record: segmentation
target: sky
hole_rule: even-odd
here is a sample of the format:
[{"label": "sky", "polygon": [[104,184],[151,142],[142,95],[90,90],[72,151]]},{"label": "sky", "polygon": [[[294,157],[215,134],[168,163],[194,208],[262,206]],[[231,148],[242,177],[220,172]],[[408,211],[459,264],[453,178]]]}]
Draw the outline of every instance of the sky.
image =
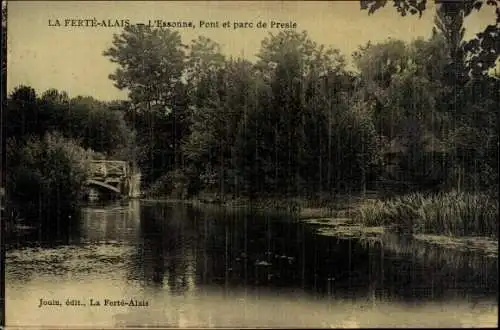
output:
[{"label": "sky", "polygon": [[[179,29],[185,44],[200,35],[208,37],[221,44],[224,54],[254,60],[262,40],[272,32],[276,33],[281,30],[267,28],[251,29],[200,28],[199,21],[240,22],[296,22],[298,31],[306,30],[311,38],[318,43],[339,49],[347,57],[360,46],[370,41],[379,42],[390,38],[408,41],[420,37],[429,37],[432,31],[434,16],[433,5],[421,16],[400,17],[391,4],[372,15],[360,10],[359,1],[247,1],[31,1],[8,1],[8,75],[7,86],[9,93],[18,85],[32,86],[39,94],[50,88],[66,91],[71,97],[80,95],[91,96],[101,100],[127,99],[126,92],[118,90],[108,77],[117,67],[101,54],[111,46],[113,34],[120,33],[121,27],[54,27],[57,19],[63,26],[66,19],[129,20],[131,24],[153,20],[173,21],[184,20],[192,21],[197,28]],[[472,36],[494,21],[494,10],[488,7],[469,16],[466,20],[466,39]]]}]

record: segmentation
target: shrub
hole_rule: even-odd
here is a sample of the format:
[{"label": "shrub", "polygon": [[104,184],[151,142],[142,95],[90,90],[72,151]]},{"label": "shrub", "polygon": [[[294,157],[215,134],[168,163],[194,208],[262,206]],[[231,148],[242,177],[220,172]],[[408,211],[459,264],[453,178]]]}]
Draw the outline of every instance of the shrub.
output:
[{"label": "shrub", "polygon": [[58,219],[66,218],[75,211],[82,195],[87,174],[89,163],[93,156],[93,152],[82,148],[73,141],[62,137],[58,133],[45,134],[42,139],[36,138],[31,138],[24,144],[12,140],[8,145],[9,165],[10,170],[8,174],[7,189],[9,198],[16,205],[27,220]]},{"label": "shrub", "polygon": [[170,197],[180,199],[182,199],[186,197],[188,186],[188,180],[186,176],[179,170],[175,170],[169,172],[162,176],[153,183],[149,189],[147,195],[151,197]]}]

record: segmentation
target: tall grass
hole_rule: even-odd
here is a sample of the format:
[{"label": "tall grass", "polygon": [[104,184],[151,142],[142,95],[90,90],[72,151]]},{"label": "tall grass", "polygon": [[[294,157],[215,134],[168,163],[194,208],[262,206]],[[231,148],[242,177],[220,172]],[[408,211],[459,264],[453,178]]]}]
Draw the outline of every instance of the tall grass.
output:
[{"label": "tall grass", "polygon": [[394,225],[412,229],[416,233],[442,234],[456,236],[486,236],[498,238],[498,201],[487,194],[451,191],[432,194],[413,193],[384,201],[379,200],[363,202],[354,213],[355,220],[370,226],[387,226]]}]

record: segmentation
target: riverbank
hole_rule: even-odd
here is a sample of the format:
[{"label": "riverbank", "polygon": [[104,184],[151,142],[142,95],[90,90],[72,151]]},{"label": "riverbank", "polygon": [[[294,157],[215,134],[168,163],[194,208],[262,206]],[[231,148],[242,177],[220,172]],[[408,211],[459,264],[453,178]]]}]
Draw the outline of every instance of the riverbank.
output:
[{"label": "riverbank", "polygon": [[341,237],[355,237],[360,239],[380,241],[387,234],[395,234],[406,239],[424,243],[433,246],[458,251],[475,251],[484,253],[489,256],[498,256],[498,201],[482,194],[460,193],[452,190],[452,192],[427,195],[414,193],[385,200],[377,198],[351,198],[349,202],[334,208],[305,208],[300,210],[299,218],[308,223],[317,226],[319,234]]},{"label": "riverbank", "polygon": [[445,235],[423,234],[415,234],[402,235],[391,227],[377,226],[367,226],[362,224],[356,223],[351,218],[302,218],[301,221],[317,227],[317,233],[321,235],[332,236],[349,239],[354,238],[371,243],[379,242],[386,246],[388,236],[401,238],[407,242],[412,241],[449,250],[463,252],[478,252],[491,257],[498,257],[498,240],[483,236],[467,236],[461,237]]},{"label": "riverbank", "polygon": [[[241,198],[235,199],[209,197],[205,196],[198,199],[182,200],[182,202],[200,206],[218,208],[223,207],[228,210],[250,207],[256,210],[271,210],[279,212],[289,212],[295,215],[299,220],[317,227],[318,233],[324,235],[375,241],[380,241],[385,234],[394,234],[433,246],[458,251],[475,251],[482,252],[489,256],[498,256],[498,202],[487,195],[453,192],[423,195],[425,194],[413,193],[384,200],[373,193],[363,195],[352,195],[336,196],[332,199],[308,200],[297,198],[273,198],[250,200]],[[144,201],[158,201],[158,199],[144,199]]]},{"label": "riverbank", "polygon": [[[438,320],[427,321],[429,326],[443,326],[443,319],[471,313],[482,315],[496,307],[497,275],[497,259],[481,257],[471,253],[455,253],[404,242],[399,236],[383,232],[383,245],[366,246],[357,239],[347,240],[316,235],[314,226],[295,221],[286,212],[278,216],[209,204],[192,203],[193,207],[179,200],[158,202],[151,201],[132,201],[128,207],[115,203],[90,204],[83,209],[77,231],[68,238],[55,228],[53,237],[47,240],[34,236],[29,241],[9,249],[6,253],[6,281],[10,297],[22,296],[10,316],[11,320],[25,320],[17,310],[31,308],[30,300],[39,299],[47,291],[54,292],[53,296],[83,297],[87,296],[128,297],[147,300],[159,313],[156,320],[165,323],[178,318],[178,309],[186,306],[190,308],[181,310],[183,320],[192,315],[199,323],[184,324],[214,325],[212,316],[199,314],[200,310],[222,315],[223,310],[210,310],[211,306],[235,306],[233,324],[256,324],[256,319],[281,326],[294,323],[286,316],[304,314],[304,308],[312,305],[310,321],[298,320],[306,326],[321,326],[320,321],[330,317],[347,320],[354,314],[368,326],[367,317],[373,316],[371,323],[381,322],[377,314],[384,318],[382,325],[394,325],[394,315],[409,310],[400,320],[409,319],[408,326],[415,325],[424,309],[441,311]],[[83,318],[113,325],[119,317],[122,326],[132,326],[146,320],[141,310],[128,316],[118,311],[118,317],[105,310],[101,313],[93,312]],[[35,307],[28,321],[34,324],[44,314]],[[284,306],[284,310],[273,311],[263,318],[261,314],[273,306]],[[67,314],[68,306],[60,312],[59,319]],[[111,292],[105,291],[107,287],[120,289]],[[276,313],[284,316],[274,322]],[[337,326],[347,326],[339,321]],[[328,323],[336,325],[332,318]],[[218,323],[226,327],[230,323]],[[366,316],[363,311],[373,313]],[[71,319],[65,323],[79,321]]]}]

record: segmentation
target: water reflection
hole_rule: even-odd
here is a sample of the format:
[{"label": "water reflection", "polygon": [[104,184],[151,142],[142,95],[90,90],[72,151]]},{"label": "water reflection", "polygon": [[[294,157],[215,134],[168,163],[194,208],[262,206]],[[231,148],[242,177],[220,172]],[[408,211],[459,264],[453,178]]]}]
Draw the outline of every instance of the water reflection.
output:
[{"label": "water reflection", "polygon": [[192,218],[187,215],[189,211],[186,205],[180,205],[176,207],[143,207],[142,212],[142,220],[140,230],[140,237],[137,244],[134,273],[130,274],[131,279],[141,274],[137,279],[148,285],[150,284],[160,288],[167,287],[172,294],[180,294],[194,289],[196,270],[196,242],[198,237],[192,222]]},{"label": "water reflection", "polygon": [[[420,245],[405,253],[389,248],[387,241],[369,246],[357,241],[315,235],[312,229],[288,218],[247,212],[228,213],[223,210],[217,213],[204,212],[185,206],[165,206],[160,208],[146,208],[142,227],[143,239],[142,252],[145,258],[139,259],[139,264],[150,269],[148,277],[161,284],[164,278],[172,293],[185,293],[188,280],[199,286],[219,285],[227,291],[240,287],[271,287],[278,292],[280,288],[299,290],[306,295],[343,299],[394,300],[411,303],[458,297],[490,298],[495,296],[497,291],[497,259],[462,254],[462,259],[467,260],[467,264],[457,264],[457,254],[448,253],[439,259],[419,258],[417,251],[425,251]],[[401,249],[408,244],[395,237],[390,242]]]},{"label": "water reflection", "polygon": [[132,200],[125,203],[118,203],[99,205],[90,205],[82,209],[81,216],[81,238],[88,243],[97,243],[122,242],[132,243],[136,241],[139,234],[139,227],[141,222],[140,207],[140,202],[137,200]]},{"label": "water reflection", "polygon": [[[302,326],[306,327],[413,326],[428,326],[495,325],[497,306],[497,259],[470,254],[446,252],[411,241],[402,242],[398,236],[387,236],[377,242],[362,242],[317,235],[313,228],[289,217],[244,211],[207,210],[182,204],[144,204],[134,201],[126,204],[93,205],[83,209],[76,238],[62,245],[33,248],[29,247],[13,249],[8,252],[6,274],[7,318],[11,325],[47,325],[58,326],[91,324],[99,326],[227,326]],[[126,307],[73,310],[66,307],[50,311],[36,308],[40,297],[95,299],[135,299],[149,301],[148,308]],[[421,313],[436,315],[422,320]]]},{"label": "water reflection", "polygon": [[496,297],[498,290],[498,258],[470,251],[462,251],[439,248],[433,245],[413,239],[407,239],[403,241],[396,235],[387,233],[381,238],[383,249],[378,249],[382,253],[386,250],[386,255],[382,261],[391,261],[392,265],[384,267],[386,276],[384,280],[384,286],[388,282],[393,283],[389,288],[394,292],[390,295],[395,295],[394,291],[407,301],[415,297],[434,300],[441,299],[448,299],[452,297],[464,297],[475,303],[485,297]]}]

